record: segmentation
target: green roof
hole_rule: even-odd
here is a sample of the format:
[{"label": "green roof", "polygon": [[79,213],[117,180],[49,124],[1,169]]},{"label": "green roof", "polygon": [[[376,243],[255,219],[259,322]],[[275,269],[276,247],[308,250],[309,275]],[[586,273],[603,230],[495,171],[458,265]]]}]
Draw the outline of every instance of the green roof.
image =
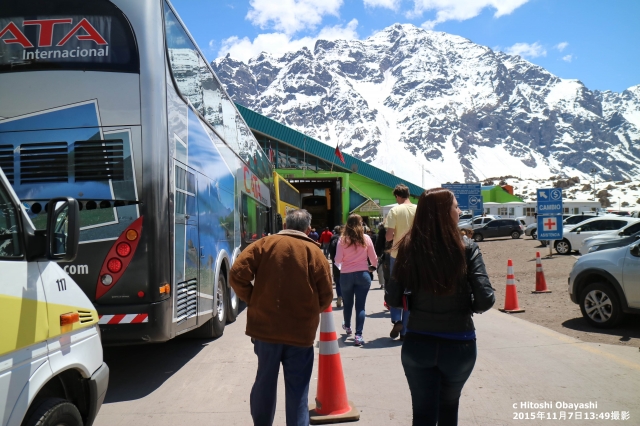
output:
[{"label": "green roof", "polygon": [[248,125],[252,130],[278,140],[297,149],[305,151],[309,154],[317,157],[348,171],[352,171],[394,189],[397,184],[405,184],[409,189],[411,195],[419,196],[425,191],[420,187],[347,154],[343,153],[345,165],[335,156],[335,149],[328,145],[258,113],[239,104],[235,104]]}]

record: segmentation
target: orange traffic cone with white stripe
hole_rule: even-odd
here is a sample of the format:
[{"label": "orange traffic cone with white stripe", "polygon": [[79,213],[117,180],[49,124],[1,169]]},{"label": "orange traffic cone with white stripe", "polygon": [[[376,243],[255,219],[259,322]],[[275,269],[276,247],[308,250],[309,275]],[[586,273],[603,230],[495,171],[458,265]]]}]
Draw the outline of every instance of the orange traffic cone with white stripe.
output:
[{"label": "orange traffic cone with white stripe", "polygon": [[316,403],[310,405],[310,424],[336,423],[359,420],[360,414],[352,402],[348,401],[337,336],[334,325],[332,309],[330,305],[321,315],[319,351],[319,362],[317,395],[315,399]]},{"label": "orange traffic cone with white stripe", "polygon": [[508,313],[518,313],[525,312],[525,310],[520,308],[518,303],[517,290],[515,283],[515,278],[513,270],[513,263],[511,259],[509,259],[508,262],[507,282],[506,286],[505,305],[504,309],[499,309],[500,311]]},{"label": "orange traffic cone with white stripe", "polygon": [[541,293],[552,293],[548,290],[543,270],[542,266],[540,253],[536,251],[536,290],[531,292],[536,294]]}]

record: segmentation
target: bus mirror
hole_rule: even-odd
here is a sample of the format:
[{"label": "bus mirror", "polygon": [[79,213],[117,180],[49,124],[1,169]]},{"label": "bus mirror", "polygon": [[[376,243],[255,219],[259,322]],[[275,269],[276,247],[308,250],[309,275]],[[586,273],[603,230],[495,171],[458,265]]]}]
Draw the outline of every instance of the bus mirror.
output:
[{"label": "bus mirror", "polygon": [[46,232],[47,244],[47,255],[49,259],[68,262],[74,260],[77,254],[79,238],[79,207],[77,201],[70,197],[61,197],[52,199],[48,202],[47,217],[47,228]]}]

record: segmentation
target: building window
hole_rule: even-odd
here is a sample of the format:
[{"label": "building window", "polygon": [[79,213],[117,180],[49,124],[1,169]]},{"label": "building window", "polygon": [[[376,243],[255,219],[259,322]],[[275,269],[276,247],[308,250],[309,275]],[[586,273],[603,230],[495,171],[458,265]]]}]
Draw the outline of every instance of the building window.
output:
[{"label": "building window", "polygon": [[511,207],[509,209],[509,216],[514,216],[515,214],[515,208]]},{"label": "building window", "polygon": [[490,214],[491,212],[490,208],[485,208],[484,210],[484,214]]},{"label": "building window", "polygon": [[573,214],[579,214],[579,208],[575,207],[574,209],[573,207]]},{"label": "building window", "polygon": [[531,217],[535,217],[535,208],[531,207],[525,207],[524,210],[525,216]]},{"label": "building window", "polygon": [[496,210],[498,210],[498,215],[501,216],[507,216],[508,212],[508,209],[505,207],[500,207]]}]

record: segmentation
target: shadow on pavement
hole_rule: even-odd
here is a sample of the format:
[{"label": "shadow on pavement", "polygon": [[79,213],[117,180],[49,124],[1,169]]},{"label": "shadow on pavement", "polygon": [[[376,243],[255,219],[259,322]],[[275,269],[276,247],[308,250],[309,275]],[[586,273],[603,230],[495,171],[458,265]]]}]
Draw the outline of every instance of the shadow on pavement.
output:
[{"label": "shadow on pavement", "polygon": [[[148,395],[157,389],[208,345],[218,339],[188,338],[177,337],[167,342],[143,345],[104,347],[104,360],[110,368],[109,384],[104,403],[110,403],[140,399]],[[245,309],[246,305],[241,302],[239,308],[241,312]],[[227,324],[227,328],[233,324]]]},{"label": "shadow on pavement", "polygon": [[568,320],[562,323],[563,326],[569,329],[586,332],[594,334],[599,334],[615,336],[619,336],[621,341],[628,341],[633,338],[636,339],[640,339],[640,325],[637,321],[637,316],[626,315],[618,327],[607,329],[596,328],[589,325],[584,318],[581,317]]},{"label": "shadow on pavement", "polygon": [[391,318],[390,315],[389,311],[386,310],[384,311],[368,314],[365,316],[368,318]]},{"label": "shadow on pavement", "polygon": [[389,337],[380,337],[370,341],[365,340],[365,344],[362,347],[365,349],[380,349],[394,347],[402,346],[402,341],[398,339],[394,340]]}]

